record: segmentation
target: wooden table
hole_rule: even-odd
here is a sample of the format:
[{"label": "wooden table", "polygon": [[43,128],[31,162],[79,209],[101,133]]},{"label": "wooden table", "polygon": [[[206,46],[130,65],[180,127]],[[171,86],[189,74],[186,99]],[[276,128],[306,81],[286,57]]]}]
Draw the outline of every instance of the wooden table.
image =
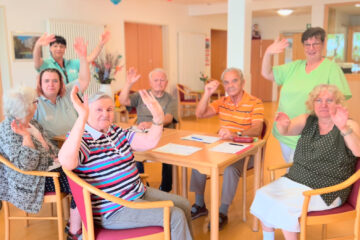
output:
[{"label": "wooden table", "polygon": [[[252,144],[253,147],[238,154],[231,154],[212,151],[209,149],[225,141],[220,141],[210,144],[195,141],[181,140],[181,138],[195,133],[191,131],[169,129],[164,129],[164,133],[157,147],[160,147],[169,143],[199,147],[202,149],[188,156],[182,156],[173,154],[157,152],[152,150],[141,152],[135,152],[136,158],[145,159],[170,164],[184,168],[193,168],[204,174],[210,175],[211,189],[210,219],[211,223],[211,239],[214,240],[219,239],[219,231],[218,227],[219,221],[219,211],[218,213],[220,192],[219,189],[219,173],[223,171],[228,166],[237,161],[250,155],[254,155],[254,194],[259,187],[260,187],[262,179],[262,167],[261,148],[265,143],[265,141],[260,140]],[[187,195],[187,180],[186,169],[185,170],[182,179],[182,194],[185,198]],[[258,230],[258,220],[253,216],[252,228],[254,232]],[[64,136],[54,137],[53,139],[59,142],[64,141]],[[211,135],[215,134],[203,133],[198,133],[196,134]],[[120,125],[126,127],[124,123]]]},{"label": "wooden table", "polygon": [[[220,192],[219,189],[219,173],[223,171],[228,166],[237,161],[250,155],[255,155],[254,160],[254,193],[260,186],[262,176],[261,165],[262,167],[261,148],[265,143],[263,140],[253,143],[253,147],[239,154],[231,154],[212,151],[209,149],[225,141],[220,141],[210,144],[199,142],[185,140],[181,140],[182,137],[194,134],[192,131],[178,130],[173,130],[169,131],[165,130],[166,134],[163,135],[158,145],[158,147],[171,143],[199,147],[203,149],[189,156],[182,156],[173,154],[157,152],[152,150],[144,152],[135,152],[135,156],[148,159],[154,161],[170,164],[177,166],[197,169],[198,171],[211,177],[211,200],[210,208],[211,234],[211,239],[219,239],[219,231],[218,227],[219,221],[219,211],[218,213]],[[182,184],[182,194],[185,198],[187,195],[187,177],[183,173]],[[257,219],[253,216],[253,223],[252,227],[254,231],[257,231]],[[208,136],[213,134],[201,133]]]}]

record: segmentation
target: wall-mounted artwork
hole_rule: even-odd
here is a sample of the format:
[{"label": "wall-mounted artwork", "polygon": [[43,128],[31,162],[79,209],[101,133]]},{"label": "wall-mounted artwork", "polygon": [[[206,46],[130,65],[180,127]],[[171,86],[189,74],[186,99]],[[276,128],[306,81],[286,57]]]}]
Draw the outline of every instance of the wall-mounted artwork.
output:
[{"label": "wall-mounted artwork", "polygon": [[352,59],[356,61],[356,62],[360,62],[360,32],[355,32],[353,33],[352,50]]},{"label": "wall-mounted artwork", "polygon": [[41,35],[40,33],[14,33],[12,34],[13,46],[13,56],[14,60],[19,61],[31,61],[33,58],[33,50],[36,42]]},{"label": "wall-mounted artwork", "polygon": [[336,61],[341,61],[341,62],[345,61],[345,43],[344,34],[328,34],[327,37],[327,52],[326,56],[332,58]]}]

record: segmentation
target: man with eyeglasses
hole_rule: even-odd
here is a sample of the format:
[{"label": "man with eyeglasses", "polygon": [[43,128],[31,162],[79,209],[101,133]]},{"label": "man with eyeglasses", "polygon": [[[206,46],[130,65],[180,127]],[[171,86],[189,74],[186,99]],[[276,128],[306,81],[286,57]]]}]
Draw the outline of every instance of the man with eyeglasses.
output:
[{"label": "man with eyeglasses", "polygon": [[[263,58],[262,67],[262,73],[263,77],[269,80],[274,81],[277,85],[282,86],[279,102],[279,106],[277,112],[285,112],[291,119],[300,115],[306,113],[306,108],[304,103],[308,97],[309,92],[316,86],[320,84],[332,84],[337,86],[348,100],[352,95],[344,74],[339,66],[335,62],[323,57],[324,44],[326,32],[321,28],[317,27],[306,29],[302,36],[301,41],[302,41],[306,58],[305,60],[298,60],[278,66],[272,66],[272,56],[279,53],[283,52],[285,48],[289,45],[287,39],[277,39],[267,48]],[[282,136],[274,124],[273,135],[279,140],[283,156],[286,162],[292,162],[294,152],[299,136]]]},{"label": "man with eyeglasses", "polygon": [[[156,99],[163,109],[165,116],[164,123],[164,127],[171,128],[175,128],[175,124],[177,121],[177,106],[176,101],[170,94],[165,91],[168,83],[167,76],[164,70],[160,68],[156,68],[149,73],[149,77],[150,89],[148,90]],[[119,99],[120,103],[128,107],[135,107],[137,114],[137,127],[141,130],[145,131],[148,129],[154,124],[151,112],[149,110],[143,102],[138,92],[130,95],[131,88],[138,80],[141,76],[137,74],[136,70],[134,68],[130,68],[127,73],[127,80],[120,94]],[[166,192],[170,192],[172,188],[172,165],[162,163],[162,181],[159,189]],[[142,162],[136,162],[140,173],[144,173],[144,167]]]}]

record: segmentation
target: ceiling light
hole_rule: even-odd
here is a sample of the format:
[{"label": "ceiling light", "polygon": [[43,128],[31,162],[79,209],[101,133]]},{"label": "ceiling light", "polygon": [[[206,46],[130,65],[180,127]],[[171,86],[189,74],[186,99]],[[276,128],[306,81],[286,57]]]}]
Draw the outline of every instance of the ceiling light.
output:
[{"label": "ceiling light", "polygon": [[356,3],[355,6],[356,7],[360,7],[360,3]]},{"label": "ceiling light", "polygon": [[293,13],[293,10],[291,9],[281,9],[277,10],[277,13],[282,16],[287,16]]}]

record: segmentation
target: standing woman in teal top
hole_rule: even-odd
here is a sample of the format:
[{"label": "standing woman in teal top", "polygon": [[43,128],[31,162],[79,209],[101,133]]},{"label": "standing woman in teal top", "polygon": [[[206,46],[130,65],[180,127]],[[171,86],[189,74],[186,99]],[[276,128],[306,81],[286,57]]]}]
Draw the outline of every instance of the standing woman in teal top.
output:
[{"label": "standing woman in teal top", "polygon": [[90,72],[89,65],[87,61],[87,46],[82,39],[75,39],[74,48],[79,57],[80,65],[80,69],[77,82],[75,81],[65,86],[62,73],[55,68],[50,68],[42,70],[39,76],[37,84],[37,91],[39,96],[38,101],[38,106],[34,115],[34,119],[38,121],[45,130],[49,137],[66,134],[72,127],[77,118],[77,114],[72,104],[70,97],[71,90],[74,85],[78,85],[80,92],[84,93],[88,86],[90,81]]},{"label": "standing woman in teal top", "polygon": [[[34,47],[33,53],[35,69],[40,72],[45,69],[51,68],[55,68],[62,74],[65,84],[67,84],[78,79],[78,76],[80,67],[80,63],[79,59],[65,59],[64,56],[66,49],[67,42],[64,37],[52,34],[48,35],[46,32],[38,39]],[[87,62],[90,63],[95,60],[100,53],[104,46],[110,38],[110,31],[105,31],[102,35],[100,41],[96,47],[93,51],[87,58]],[[48,45],[50,46],[50,57],[47,59],[43,59],[41,56],[41,48]]]},{"label": "standing woman in teal top", "polygon": [[[283,52],[285,48],[289,45],[287,39],[277,40],[267,48],[263,58],[262,67],[262,76],[267,79],[275,82],[277,85],[282,86],[279,99],[278,112],[285,112],[291,119],[307,112],[304,103],[307,99],[308,95],[313,88],[320,84],[332,84],[337,86],[348,100],[352,95],[345,77],[341,69],[336,63],[322,56],[326,32],[320,27],[308,28],[302,35],[302,41],[306,58],[305,60],[298,60],[279,66],[272,66],[272,56],[279,53]],[[283,156],[286,162],[292,162],[295,149],[299,136],[282,136],[275,126],[273,129],[273,135],[279,140]]]}]

